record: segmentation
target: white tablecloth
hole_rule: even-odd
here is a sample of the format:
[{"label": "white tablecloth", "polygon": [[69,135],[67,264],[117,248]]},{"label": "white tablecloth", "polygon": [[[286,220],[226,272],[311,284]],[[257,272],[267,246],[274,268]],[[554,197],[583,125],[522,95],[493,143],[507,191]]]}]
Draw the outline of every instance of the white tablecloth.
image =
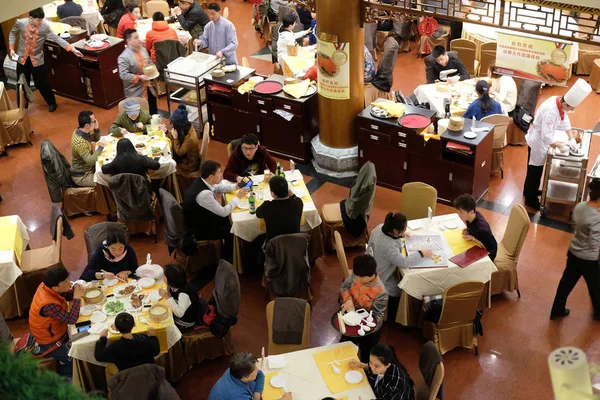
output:
[{"label": "white tablecloth", "polygon": [[[445,289],[458,283],[471,280],[480,281],[485,283],[489,281],[493,272],[498,270],[488,256],[464,268],[462,268],[451,262],[447,268],[433,268],[401,269],[402,279],[398,286],[408,294],[414,298],[421,299],[425,296],[443,294]],[[423,228],[414,231],[408,230],[411,235],[443,234],[444,230],[443,223],[449,221],[454,221],[462,231],[466,226],[456,213],[434,217],[432,219],[432,224],[428,225],[427,218],[416,221],[423,223]],[[443,235],[444,250],[448,258],[455,256]]]},{"label": "white tablecloth", "polygon": [[[236,236],[246,241],[251,242],[255,240],[260,235],[267,232],[261,228],[260,218],[259,220],[255,214],[250,214],[249,211],[241,211],[231,213],[232,224],[232,228],[231,232]],[[309,202],[304,202],[304,224],[301,225],[301,232],[307,232],[320,225],[322,221],[314,203],[311,201]],[[291,186],[295,189],[300,188],[304,190],[306,195],[310,197],[303,180],[302,175],[299,170],[295,170],[293,177],[300,182],[300,186]],[[268,189],[261,189],[265,195],[264,199],[267,200]],[[263,178],[263,175],[258,176]]]},{"label": "white tablecloth", "polygon": [[[147,34],[152,28],[152,19],[144,19],[136,21],[135,26],[141,40],[144,42]],[[183,46],[187,46],[192,37],[188,31],[182,30],[179,22],[168,25],[172,28],[176,30],[177,35],[180,42]]]},{"label": "white tablecloth", "polygon": [[[11,286],[22,273],[17,261],[17,257],[14,249],[6,249],[0,251],[0,296],[5,293],[7,289]],[[22,221],[19,216],[15,215],[3,217],[8,220],[8,224],[17,224],[18,233],[21,237],[22,241],[22,250],[25,250],[29,244],[29,238],[27,228]]]},{"label": "white tablecloth", "polygon": [[[151,179],[163,179],[172,174],[176,173],[176,168],[177,164],[170,155],[165,155],[160,157],[159,161],[160,167],[158,170],[152,172],[150,176]],[[110,176],[102,173],[102,165],[106,163],[107,164],[113,160],[109,159],[108,162],[105,157],[106,147],[96,164],[94,178],[94,182],[95,182],[104,186],[109,186],[108,183]],[[128,134],[125,136],[131,139],[135,146],[135,137]],[[109,136],[110,140],[114,140],[113,136]],[[169,141],[165,137],[164,141]],[[112,147],[116,148],[116,144]]]},{"label": "white tablecloth", "polygon": [[[369,384],[358,388],[340,393],[332,394],[329,390],[323,378],[313,357],[313,354],[344,346],[353,345],[356,351],[358,348],[350,342],[344,342],[283,354],[287,365],[281,369],[276,369],[281,373],[288,375],[288,390],[292,392],[294,400],[311,400],[320,399],[326,397],[331,397],[340,399],[345,397],[349,400],[357,400],[360,398],[367,400],[376,398]],[[268,367],[266,360],[262,369],[265,374],[271,371]]]},{"label": "white tablecloth", "polygon": [[[74,1],[81,5],[83,9],[82,15],[80,16],[86,20],[89,26],[97,27],[103,19],[99,11],[95,0],[91,6],[87,2],[81,1]],[[58,0],[43,6],[46,19],[53,21],[59,21],[57,14],[57,7],[62,4],[64,4],[63,0]]]},{"label": "white tablecloth", "polygon": [[[554,40],[548,37],[512,31],[509,29],[500,29],[477,24],[463,23],[463,31],[472,36],[484,42],[493,42],[497,41],[498,32],[518,35],[545,40]],[[578,52],[579,46],[578,42],[573,42],[570,53],[569,64],[577,63],[578,59]],[[569,28],[576,29],[576,20],[569,18],[570,23]],[[521,16],[519,20],[526,24],[527,18]],[[514,27],[521,27],[519,23],[513,22]],[[556,29],[554,33],[558,35],[558,29]],[[571,24],[575,24],[575,26],[571,26]],[[565,31],[561,31],[562,34]]]}]

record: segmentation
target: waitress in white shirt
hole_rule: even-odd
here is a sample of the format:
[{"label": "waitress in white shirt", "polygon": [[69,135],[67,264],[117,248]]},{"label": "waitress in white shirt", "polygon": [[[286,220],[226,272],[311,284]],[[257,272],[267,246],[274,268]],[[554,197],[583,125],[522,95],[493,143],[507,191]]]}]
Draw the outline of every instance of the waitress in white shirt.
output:
[{"label": "waitress in white shirt", "polygon": [[301,38],[311,33],[312,33],[312,29],[302,31],[295,33],[293,31],[296,22],[297,14],[294,12],[290,12],[283,18],[282,25],[280,29],[279,35],[277,43],[277,50],[278,62],[283,68],[283,56],[287,54],[287,45],[296,45],[296,40]]},{"label": "waitress in white shirt", "polygon": [[571,89],[563,97],[553,96],[542,103],[535,114],[534,119],[525,137],[528,147],[528,162],[527,173],[524,187],[525,205],[537,209],[541,206],[538,197],[538,191],[540,184],[547,153],[553,141],[556,130],[567,131],[570,140],[575,136],[571,130],[571,124],[567,113],[572,113],[592,90],[589,84],[581,79],[578,79]]},{"label": "waitress in white shirt", "polygon": [[515,108],[517,99],[517,87],[513,78],[507,75],[502,75],[495,72],[495,61],[492,61],[488,68],[487,75],[490,80],[491,78],[491,86],[488,92],[490,95],[494,95],[495,100],[501,103],[504,112],[510,115]]}]

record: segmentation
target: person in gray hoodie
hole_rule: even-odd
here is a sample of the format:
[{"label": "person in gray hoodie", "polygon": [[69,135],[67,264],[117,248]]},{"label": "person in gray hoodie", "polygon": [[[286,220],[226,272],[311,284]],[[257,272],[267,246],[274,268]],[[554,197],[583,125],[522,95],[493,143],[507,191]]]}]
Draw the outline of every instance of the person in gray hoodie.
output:
[{"label": "person in gray hoodie", "polygon": [[588,186],[590,200],[576,205],[573,211],[572,217],[575,231],[568,250],[566,267],[558,287],[550,315],[550,320],[569,315],[570,311],[566,306],[568,296],[583,274],[586,282],[594,310],[593,319],[600,320],[600,267],[598,262],[600,254],[600,179],[593,179]]},{"label": "person in gray hoodie", "polygon": [[411,266],[416,265],[419,258],[427,257],[431,257],[433,251],[424,249],[406,256],[402,253],[403,245],[403,237],[405,233],[407,225],[407,219],[403,214],[390,212],[386,216],[384,223],[379,225],[372,230],[367,247],[367,253],[373,256],[377,263],[377,273],[384,285],[389,295],[388,306],[388,316],[387,321],[391,322],[395,321],[397,311],[402,290],[398,287],[399,281],[397,272],[397,268],[408,268]]}]

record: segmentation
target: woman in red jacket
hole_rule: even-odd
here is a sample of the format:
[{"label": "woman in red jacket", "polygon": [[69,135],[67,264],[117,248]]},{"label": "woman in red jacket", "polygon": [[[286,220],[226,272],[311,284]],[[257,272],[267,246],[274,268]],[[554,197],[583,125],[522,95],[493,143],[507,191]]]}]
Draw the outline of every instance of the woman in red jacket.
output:
[{"label": "woman in red jacket", "polygon": [[122,16],[119,22],[117,29],[117,38],[123,38],[124,30],[131,29],[135,29],[135,21],[141,17],[140,7],[135,3],[132,4],[127,4],[126,7],[127,13]]},{"label": "woman in red jacket", "polygon": [[155,12],[152,17],[153,20],[152,25],[152,29],[147,33],[145,45],[153,63],[156,63],[156,56],[154,47],[154,43],[159,41],[166,40],[179,40],[176,31],[172,28],[170,28],[168,24],[165,20],[164,14],[160,12]]}]

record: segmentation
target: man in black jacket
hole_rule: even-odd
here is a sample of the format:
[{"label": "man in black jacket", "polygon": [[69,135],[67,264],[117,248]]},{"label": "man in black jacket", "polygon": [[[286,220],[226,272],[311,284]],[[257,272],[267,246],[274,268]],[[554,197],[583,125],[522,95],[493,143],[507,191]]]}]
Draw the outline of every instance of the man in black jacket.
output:
[{"label": "man in black jacket", "polygon": [[297,197],[289,186],[285,178],[278,176],[273,176],[269,183],[270,188],[273,201],[265,201],[256,211],[256,216],[265,220],[266,230],[266,238],[265,243],[279,235],[299,233],[300,229],[301,218],[303,210],[303,203],[301,199]]},{"label": "man in black jacket", "polygon": [[446,52],[446,50],[443,46],[439,45],[434,47],[431,54],[425,58],[426,72],[427,83],[430,84],[435,83],[436,80],[440,80],[440,72],[455,69],[456,72],[448,74],[448,77],[458,76],[460,81],[470,79],[470,76],[466,68],[462,62],[457,56],[455,52]]},{"label": "man in black jacket", "polygon": [[201,6],[193,0],[179,0],[178,6],[174,8],[174,11],[180,24],[183,29],[189,32],[193,39],[198,39],[203,33],[205,25],[210,21],[209,17]]},{"label": "man in black jacket", "polygon": [[57,6],[57,15],[61,20],[68,17],[77,17],[81,16],[83,11],[82,6],[76,3],[72,0],[64,0],[64,4]]}]

